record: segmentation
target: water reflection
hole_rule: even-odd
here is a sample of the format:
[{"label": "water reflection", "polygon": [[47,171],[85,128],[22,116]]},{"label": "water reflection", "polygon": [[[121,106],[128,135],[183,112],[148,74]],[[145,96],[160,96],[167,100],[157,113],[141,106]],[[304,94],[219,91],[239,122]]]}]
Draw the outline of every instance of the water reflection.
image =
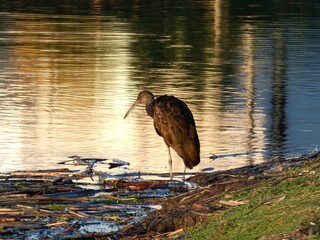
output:
[{"label": "water reflection", "polygon": [[[145,171],[167,171],[167,147],[154,131],[152,121],[141,107],[123,122],[123,116],[141,89],[148,89],[156,95],[171,94],[183,99],[191,109],[197,124],[201,145],[201,164],[195,170],[212,166],[218,169],[236,167],[268,159],[273,156],[283,155],[314,147],[319,141],[317,130],[320,112],[318,107],[320,86],[317,51],[320,47],[320,34],[313,30],[320,22],[313,9],[320,5],[308,0],[303,6],[293,1],[284,7],[285,0],[271,4],[252,1],[249,5],[246,1],[150,1],[60,1],[53,3],[42,1],[29,1],[21,5],[21,1],[13,1],[14,7],[10,8],[4,1],[0,5],[4,12],[0,16],[0,42],[2,49],[0,60],[1,135],[0,170],[58,167],[54,164],[69,155],[77,154],[85,156],[112,157],[130,161],[132,168]],[[173,153],[174,171],[183,170],[182,162],[177,155]],[[226,156],[213,162],[209,158],[212,153]]]},{"label": "water reflection", "polygon": [[273,54],[274,58],[273,75],[273,80],[272,91],[273,95],[271,99],[272,103],[272,108],[271,117],[272,121],[271,132],[271,147],[270,151],[276,151],[280,151],[285,148],[287,127],[285,111],[286,107],[286,87],[287,83],[286,72],[286,38],[282,29],[278,29],[275,33],[274,39]]}]

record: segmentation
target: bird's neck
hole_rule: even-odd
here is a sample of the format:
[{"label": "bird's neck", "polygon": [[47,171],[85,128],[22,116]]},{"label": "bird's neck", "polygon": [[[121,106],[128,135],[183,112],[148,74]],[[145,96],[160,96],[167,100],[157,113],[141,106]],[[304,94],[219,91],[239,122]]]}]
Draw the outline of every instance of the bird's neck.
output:
[{"label": "bird's neck", "polygon": [[146,104],[146,111],[149,116],[153,118],[154,110],[154,105],[155,101],[154,100],[152,101],[151,102]]}]

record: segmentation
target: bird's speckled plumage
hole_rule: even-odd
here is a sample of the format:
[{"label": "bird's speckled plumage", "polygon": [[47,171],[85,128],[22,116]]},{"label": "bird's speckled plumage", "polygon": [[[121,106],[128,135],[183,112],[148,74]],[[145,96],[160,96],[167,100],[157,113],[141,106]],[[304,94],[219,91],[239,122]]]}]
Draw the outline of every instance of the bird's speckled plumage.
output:
[{"label": "bird's speckled plumage", "polygon": [[161,96],[155,99],[152,93],[147,91],[140,92],[136,101],[127,112],[124,118],[126,118],[133,109],[140,103],[146,104],[146,111],[148,115],[154,119],[154,127],[158,135],[162,137],[169,150],[170,175],[172,179],[171,161],[170,148],[174,149],[183,160],[186,167],[191,169],[200,163],[200,145],[195,123],[192,113],[184,102],[173,96],[166,96],[168,95]]},{"label": "bird's speckled plumage", "polygon": [[184,102],[173,96],[164,95],[159,97],[155,100],[153,117],[154,119],[154,126],[156,131],[164,140],[167,146],[175,150],[179,156],[183,159],[185,166],[190,169],[199,164],[200,160],[200,145],[194,119],[192,113]]}]

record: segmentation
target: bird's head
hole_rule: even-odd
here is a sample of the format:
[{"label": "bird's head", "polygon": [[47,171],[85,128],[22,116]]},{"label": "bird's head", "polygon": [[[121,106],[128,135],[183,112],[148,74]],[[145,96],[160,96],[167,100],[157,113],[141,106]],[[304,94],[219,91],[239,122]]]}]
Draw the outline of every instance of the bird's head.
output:
[{"label": "bird's head", "polygon": [[148,91],[145,90],[140,92],[136,100],[126,113],[124,117],[124,119],[129,115],[138,104],[142,103],[146,105],[151,104],[154,100],[154,95],[149,91]]}]

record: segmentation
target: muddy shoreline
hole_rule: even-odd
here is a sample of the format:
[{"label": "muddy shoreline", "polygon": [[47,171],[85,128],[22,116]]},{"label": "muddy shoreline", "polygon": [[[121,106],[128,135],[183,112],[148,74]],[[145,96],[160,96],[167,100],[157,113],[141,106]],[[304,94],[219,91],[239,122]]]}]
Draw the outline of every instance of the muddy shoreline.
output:
[{"label": "muddy shoreline", "polygon": [[[228,170],[210,173],[200,173],[187,180],[200,184],[201,188],[194,190],[188,192],[162,201],[163,208],[150,214],[140,222],[127,227],[117,232],[110,233],[103,236],[112,239],[161,239],[183,233],[187,228],[202,223],[215,214],[229,208],[244,204],[243,202],[229,201],[220,200],[221,194],[225,195],[229,192],[245,189],[254,189],[256,184],[264,180],[268,181],[271,184],[276,184],[287,178],[286,176],[281,174],[292,167],[297,167],[312,164],[318,161],[319,151],[314,152],[288,159],[283,159],[277,158],[264,163]],[[297,230],[292,233],[293,239],[308,236],[308,231],[305,236]],[[273,238],[264,238],[267,239],[281,239],[282,235],[280,237],[276,236]],[[183,236],[178,239],[184,239]]]},{"label": "muddy shoreline", "polygon": [[[319,150],[314,152],[289,159],[273,159],[264,163],[229,170],[207,173],[199,173],[186,180],[201,186],[191,191],[183,182],[172,182],[165,180],[145,180],[139,176],[132,181],[123,178],[105,179],[101,187],[101,179],[98,180],[99,184],[92,184],[92,189],[79,180],[92,177],[92,171],[78,172],[64,168],[52,170],[17,172],[1,174],[0,185],[0,236],[4,238],[11,238],[22,239],[26,236],[32,237],[58,239],[148,239],[167,238],[174,235],[183,233],[187,228],[202,223],[215,214],[244,203],[235,201],[224,201],[220,199],[222,194],[245,188],[254,188],[256,184],[264,180],[274,184],[282,181],[286,177],[282,173],[294,166],[301,166],[318,160]],[[98,228],[90,231],[85,228],[89,225],[100,224]],[[109,188],[105,188],[105,184],[109,184]],[[109,227],[109,231],[103,231]]]}]

